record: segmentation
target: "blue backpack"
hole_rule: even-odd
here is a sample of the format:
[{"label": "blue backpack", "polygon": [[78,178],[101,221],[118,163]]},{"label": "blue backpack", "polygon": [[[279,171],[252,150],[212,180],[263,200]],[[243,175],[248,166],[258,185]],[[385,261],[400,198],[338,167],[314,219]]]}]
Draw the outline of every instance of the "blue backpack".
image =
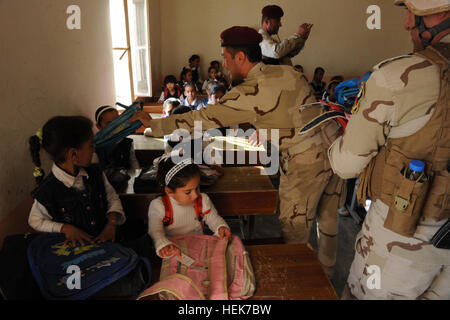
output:
[{"label": "blue backpack", "polygon": [[69,245],[64,245],[65,235],[58,233],[44,233],[35,237],[30,243],[27,250],[28,261],[35,280],[43,296],[47,299],[72,300],[82,300],[91,297],[124,297],[135,298],[148,287],[151,279],[151,268],[147,259],[139,256],[131,249],[113,242],[107,242],[96,244],[87,244],[83,246],[73,247]]},{"label": "blue backpack", "polygon": [[104,128],[95,134],[94,139],[94,148],[100,148],[104,147],[118,143],[123,139],[129,135],[135,133],[142,125],[141,121],[138,120],[132,123],[129,123],[128,120],[133,116],[136,111],[142,110],[144,103],[141,101],[136,101],[130,106],[126,106],[117,102],[116,104],[126,109],[121,115],[110,123]]},{"label": "blue backpack", "polygon": [[361,78],[354,78],[344,81],[337,85],[334,91],[337,101],[340,105],[344,106],[345,112],[350,113],[356,101],[358,95],[363,85],[369,78],[372,72],[368,71],[361,76]]}]

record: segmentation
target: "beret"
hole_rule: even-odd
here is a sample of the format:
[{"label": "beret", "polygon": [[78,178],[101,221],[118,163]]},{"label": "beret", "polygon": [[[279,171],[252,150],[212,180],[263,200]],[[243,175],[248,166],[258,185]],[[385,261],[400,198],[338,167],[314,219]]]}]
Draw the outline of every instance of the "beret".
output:
[{"label": "beret", "polygon": [[223,47],[227,46],[231,47],[236,46],[242,46],[259,45],[263,38],[255,29],[249,27],[241,26],[235,26],[227,29],[223,31],[220,35],[222,44],[220,45]]},{"label": "beret", "polygon": [[265,6],[262,10],[262,15],[265,17],[277,19],[280,19],[284,14],[283,10],[279,6],[275,5],[267,5],[269,6]]}]

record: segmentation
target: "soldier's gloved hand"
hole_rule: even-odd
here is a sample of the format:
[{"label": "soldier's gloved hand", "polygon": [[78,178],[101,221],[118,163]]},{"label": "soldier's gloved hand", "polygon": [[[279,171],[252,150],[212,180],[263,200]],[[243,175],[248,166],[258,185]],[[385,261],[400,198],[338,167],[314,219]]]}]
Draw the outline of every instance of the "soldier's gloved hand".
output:
[{"label": "soldier's gloved hand", "polygon": [[146,112],[142,111],[138,111],[134,113],[134,114],[130,119],[128,122],[131,123],[136,122],[134,121],[140,120],[145,127],[149,127],[152,119],[150,115]]},{"label": "soldier's gloved hand", "polygon": [[299,26],[297,33],[300,37],[306,40],[307,39],[308,39],[311,29],[313,25],[314,24],[303,23],[303,24]]}]

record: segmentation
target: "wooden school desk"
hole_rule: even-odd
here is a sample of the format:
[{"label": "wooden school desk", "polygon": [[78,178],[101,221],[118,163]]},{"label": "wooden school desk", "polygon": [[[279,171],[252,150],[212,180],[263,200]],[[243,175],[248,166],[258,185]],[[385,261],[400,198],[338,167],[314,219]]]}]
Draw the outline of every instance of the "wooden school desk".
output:
[{"label": "wooden school desk", "polygon": [[[224,175],[218,179],[214,185],[206,187],[202,187],[202,191],[208,195],[221,216],[249,216],[248,232],[251,236],[254,221],[252,216],[260,214],[275,214],[277,209],[278,197],[278,190],[274,188],[268,175],[261,175],[262,166],[245,166],[243,167],[223,167]],[[161,194],[151,193],[136,194],[133,190],[134,177],[132,177],[129,182],[127,190],[119,194],[126,216],[141,219],[147,220],[149,203]]]}]

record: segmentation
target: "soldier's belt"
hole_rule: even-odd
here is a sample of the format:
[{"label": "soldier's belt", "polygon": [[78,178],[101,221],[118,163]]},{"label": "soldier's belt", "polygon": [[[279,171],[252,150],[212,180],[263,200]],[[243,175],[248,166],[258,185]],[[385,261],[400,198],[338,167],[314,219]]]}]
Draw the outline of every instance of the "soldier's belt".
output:
[{"label": "soldier's belt", "polygon": [[313,130],[322,124],[332,119],[334,119],[341,118],[346,119],[345,113],[336,111],[328,111],[318,116],[312,120],[300,129],[299,134],[301,136],[305,135],[312,130]]}]

